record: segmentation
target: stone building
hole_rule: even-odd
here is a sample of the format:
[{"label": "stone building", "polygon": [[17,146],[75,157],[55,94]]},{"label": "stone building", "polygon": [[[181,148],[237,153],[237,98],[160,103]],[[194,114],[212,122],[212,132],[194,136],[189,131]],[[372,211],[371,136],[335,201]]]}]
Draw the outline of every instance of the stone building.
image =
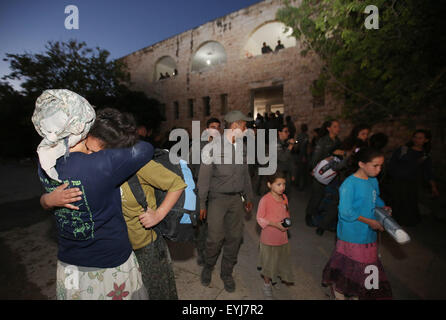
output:
[{"label": "stone building", "polygon": [[[321,97],[313,97],[310,88],[317,77],[321,64],[317,56],[310,52],[304,57],[300,55],[301,45],[294,37],[290,37],[291,30],[286,30],[285,25],[276,20],[276,11],[285,5],[283,0],[265,0],[212,21],[132,53],[122,58],[129,68],[132,84],[131,89],[144,92],[162,103],[166,121],[162,126],[163,132],[175,127],[191,129],[192,120],[200,120],[202,129],[210,116],[221,119],[228,110],[239,109],[254,116],[259,113],[280,111],[286,115],[290,115],[298,128],[303,123],[308,124],[310,131],[320,126],[329,117],[339,117],[341,110],[342,102],[331,97],[328,92]],[[389,136],[389,149],[406,142],[413,132],[396,121],[374,125],[372,133],[381,131]],[[352,126],[345,120],[341,120],[341,138],[348,135]],[[272,48],[272,53],[262,54],[262,47],[264,42]],[[274,52],[278,39],[284,45],[284,49]],[[299,6],[300,0],[292,1],[292,5]],[[169,78],[160,79],[168,73]]]},{"label": "stone building", "polygon": [[[304,57],[300,55],[301,45],[295,38],[288,36],[292,31],[285,32],[285,26],[276,20],[276,11],[285,5],[283,0],[265,0],[212,21],[132,53],[122,58],[129,68],[132,84],[131,89],[144,92],[162,103],[166,121],[161,127],[164,132],[176,127],[191,129],[192,120],[200,120],[202,130],[208,117],[216,117],[222,119],[225,113],[234,109],[239,109],[254,116],[259,113],[280,111],[291,116],[297,128],[303,123],[307,123],[310,131],[320,126],[329,117],[339,117],[343,101],[336,100],[327,93],[320,97],[313,97],[309,88],[317,77],[321,66],[318,57],[310,52]],[[390,138],[386,150],[390,153],[396,147],[408,141],[413,131],[398,122],[389,121],[374,125],[371,133],[384,132]],[[444,154],[444,132],[442,128],[439,135],[434,129],[434,148],[433,153],[437,175],[445,177],[446,159],[435,155]],[[278,39],[285,47],[277,52],[262,54],[262,47],[264,42],[274,51]],[[345,120],[341,120],[341,139],[348,135],[352,126]],[[296,0],[291,3],[297,7],[301,0]],[[430,127],[425,124],[421,124],[416,127]],[[170,77],[165,78],[166,72]]]},{"label": "stone building", "polygon": [[[284,5],[283,0],[266,0],[209,22],[133,53],[121,58],[128,65],[131,76],[132,89],[145,92],[148,96],[158,99],[162,104],[167,121],[163,128],[167,130],[173,127],[191,128],[191,120],[199,120],[203,123],[210,117],[222,118],[225,113],[233,109],[239,109],[246,113],[251,112],[254,117],[259,113],[280,111],[286,115],[291,115],[296,124],[307,123],[311,129],[320,125],[328,115],[335,115],[341,106],[328,96],[314,98],[308,88],[317,77],[319,65],[316,57],[310,54],[305,57],[300,56],[301,45],[291,35],[291,30],[286,30],[285,25],[275,19],[277,10]],[[261,54],[264,41],[274,52]],[[275,51],[279,39],[285,48]],[[293,5],[298,5],[298,0]]]}]

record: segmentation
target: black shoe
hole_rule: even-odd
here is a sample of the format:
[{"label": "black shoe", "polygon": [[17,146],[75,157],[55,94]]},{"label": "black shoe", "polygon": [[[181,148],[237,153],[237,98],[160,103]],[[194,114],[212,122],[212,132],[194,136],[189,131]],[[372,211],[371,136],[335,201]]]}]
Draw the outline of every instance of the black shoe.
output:
[{"label": "black shoe", "polygon": [[226,276],[221,276],[222,281],[223,279],[224,287],[226,291],[231,293],[235,291],[235,282],[232,276],[233,275],[224,275]]},{"label": "black shoe", "polygon": [[322,236],[323,235],[325,230],[321,228],[318,227],[316,230],[316,234],[320,236]]},{"label": "black shoe", "polygon": [[200,281],[201,279],[201,284],[204,286],[209,286],[210,283],[212,278],[212,268],[207,267],[205,266],[202,270],[201,276]]}]

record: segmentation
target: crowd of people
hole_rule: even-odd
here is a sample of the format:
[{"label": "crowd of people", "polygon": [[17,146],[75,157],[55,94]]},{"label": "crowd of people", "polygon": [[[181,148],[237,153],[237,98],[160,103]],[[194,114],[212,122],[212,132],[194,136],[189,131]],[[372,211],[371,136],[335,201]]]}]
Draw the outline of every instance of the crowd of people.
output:
[{"label": "crowd of people", "polygon": [[[375,207],[384,207],[402,226],[414,226],[421,220],[416,199],[421,177],[430,185],[433,196],[439,195],[433,172],[430,153],[431,135],[427,130],[417,130],[407,144],[395,150],[388,160],[383,152],[389,138],[382,133],[371,134],[370,126],[362,124],[355,126],[345,140],[340,140],[341,125],[337,120],[327,121],[309,137],[307,124],[302,124],[298,133],[291,116],[285,117],[279,112],[257,116],[255,120],[236,109],[225,114],[224,125],[216,118],[208,119],[205,130],[207,141],[192,141],[207,161],[190,165],[199,201],[199,219],[194,243],[197,249],[197,262],[202,268],[200,279],[202,286],[209,286],[218,257],[222,253],[220,276],[226,291],[235,292],[236,286],[233,275],[243,237],[244,214],[253,211],[256,193],[261,196],[257,209],[256,218],[261,230],[257,268],[264,280],[263,287],[265,298],[272,299],[274,284],[280,281],[289,285],[294,282],[288,236],[292,184],[299,191],[305,191],[311,182],[310,195],[305,214],[305,221],[320,237],[328,230],[337,232],[336,246],[322,273],[322,285],[331,287],[335,299],[392,299],[392,291],[377,253],[377,232],[383,231],[383,227],[374,217]],[[108,108],[96,112],[84,98],[67,89],[47,90],[38,98],[32,121],[43,139],[37,150],[39,157],[39,176],[47,192],[41,198],[42,208],[54,210],[58,234],[57,299],[178,299],[174,273],[168,248],[164,239],[153,227],[166,217],[187,186],[186,182],[172,171],[152,160],[155,145],[140,139],[148,132],[142,127],[138,127],[132,115]],[[236,163],[235,158],[247,128],[277,130],[277,171],[267,176],[256,175],[258,164]],[[149,207],[144,211],[130,189],[127,179],[135,173],[143,189]],[[330,168],[335,173],[326,184],[317,180],[313,170],[321,161],[335,159]],[[378,290],[368,290],[364,286],[366,274],[363,269],[374,264],[380,273]],[[78,272],[78,285],[67,287],[68,270]],[[167,194],[161,203],[156,203],[155,189],[165,190]],[[221,159],[233,159],[228,163]]]}]

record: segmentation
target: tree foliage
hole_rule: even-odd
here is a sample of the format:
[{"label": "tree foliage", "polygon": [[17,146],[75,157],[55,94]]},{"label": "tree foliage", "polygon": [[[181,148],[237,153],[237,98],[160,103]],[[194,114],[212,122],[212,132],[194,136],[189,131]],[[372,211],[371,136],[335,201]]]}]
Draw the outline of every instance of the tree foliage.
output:
[{"label": "tree foliage", "polygon": [[48,42],[45,47],[46,51],[43,53],[6,54],[5,61],[9,61],[12,72],[3,78],[5,80],[19,80],[24,82],[21,85],[26,95],[39,95],[43,91],[50,88],[63,88],[71,90],[83,96],[91,95],[110,96],[116,95],[116,91],[119,86],[128,82],[130,78],[126,72],[125,67],[120,61],[113,60],[109,61],[109,52],[98,47],[94,49],[88,48],[85,42],[78,42],[74,39],[67,42]]},{"label": "tree foliage", "polygon": [[[303,45],[302,55],[306,55],[309,51],[316,53],[321,62],[321,70],[316,86],[312,85],[313,95],[321,92],[321,85],[345,100],[342,114],[353,122],[367,122],[371,124],[391,119],[402,121],[409,125],[417,118],[421,117],[426,120],[444,123],[446,119],[444,104],[446,96],[446,67],[444,63],[446,37],[444,33],[444,20],[441,15],[441,1],[395,0],[390,1],[382,0],[367,1],[359,0],[302,0],[299,6],[287,1],[285,7],[277,12],[277,19],[293,29],[293,34]],[[363,13],[368,5],[375,5],[379,10],[379,29],[367,29],[363,23],[369,14]]]},{"label": "tree foliage", "polygon": [[159,110],[159,102],[154,99],[150,99],[142,92],[135,92],[128,89],[130,82],[130,75],[122,61],[109,59],[109,52],[98,47],[94,49],[88,48],[85,42],[79,42],[72,40],[65,43],[57,42],[48,42],[44,53],[7,54],[4,60],[9,62],[12,72],[1,79],[6,80],[20,80],[23,91],[17,92],[6,82],[0,82],[0,126],[0,132],[2,139],[2,154],[12,156],[28,156],[34,154],[36,146],[40,139],[33,127],[31,119],[36,99],[45,89],[69,89],[83,96],[96,108],[113,107],[123,111],[131,112],[136,116],[140,124],[144,124],[155,131],[159,128],[162,117]]},{"label": "tree foliage", "polygon": [[38,136],[31,123],[31,118],[33,111],[31,107],[35,101],[31,98],[16,92],[7,82],[0,82],[0,108],[1,113],[0,120],[0,148],[2,156],[28,156],[31,154],[30,150],[35,151],[36,142],[38,141]]}]

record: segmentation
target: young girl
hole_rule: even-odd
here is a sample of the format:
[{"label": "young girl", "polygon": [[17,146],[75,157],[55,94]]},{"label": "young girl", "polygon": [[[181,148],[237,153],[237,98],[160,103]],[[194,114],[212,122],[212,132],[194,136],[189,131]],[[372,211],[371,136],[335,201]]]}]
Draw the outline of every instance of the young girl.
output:
[{"label": "young girl", "polygon": [[383,231],[382,225],[375,220],[374,211],[375,207],[383,207],[384,203],[379,196],[379,189],[376,177],[379,173],[384,162],[384,157],[381,152],[368,148],[364,148],[354,155],[354,162],[358,167],[355,173],[349,176],[342,184],[340,188],[339,219],[337,229],[337,243],[333,254],[323,271],[322,285],[331,286],[335,299],[392,299],[392,293],[390,285],[387,279],[377,252],[377,231]]},{"label": "young girl", "polygon": [[263,290],[266,298],[272,299],[272,286],[271,281],[276,282],[279,276],[284,283],[293,283],[293,278],[290,260],[290,251],[287,233],[288,228],[282,227],[282,221],[286,218],[290,217],[288,209],[288,199],[284,193],[286,182],[285,175],[279,171],[267,178],[267,185],[270,190],[259,202],[257,213],[257,222],[262,228],[260,240],[259,268],[264,279],[264,286]]}]

